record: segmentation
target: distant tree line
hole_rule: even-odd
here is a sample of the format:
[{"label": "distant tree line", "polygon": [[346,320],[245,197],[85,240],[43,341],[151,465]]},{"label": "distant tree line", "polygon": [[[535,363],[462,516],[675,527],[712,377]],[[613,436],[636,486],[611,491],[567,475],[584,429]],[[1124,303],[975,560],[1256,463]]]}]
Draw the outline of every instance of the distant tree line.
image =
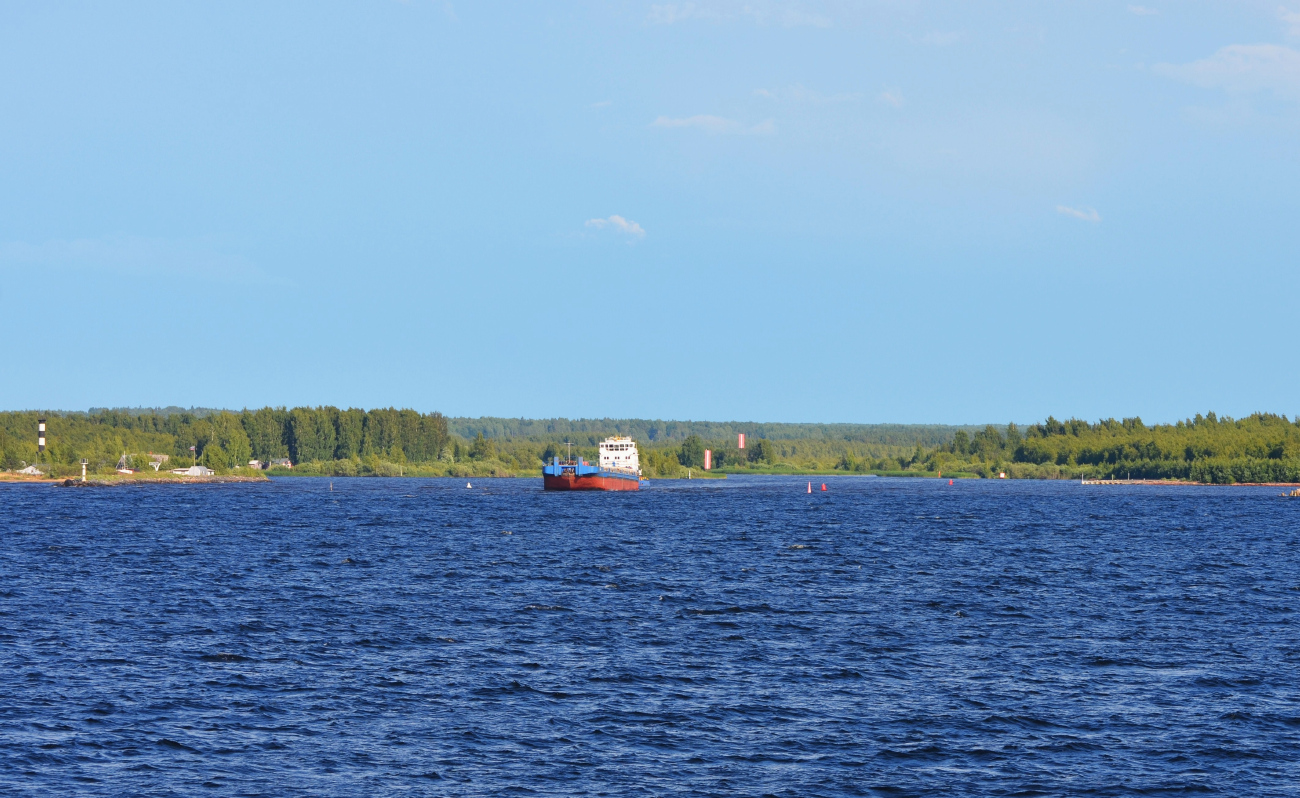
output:
[{"label": "distant tree line", "polygon": [[[111,470],[124,452],[133,468],[148,468],[149,453],[169,455],[169,468],[195,461],[221,471],[239,467],[250,461],[291,460],[295,473],[347,476],[360,474],[503,475],[536,473],[551,457],[569,452],[595,462],[598,442],[609,435],[628,435],[640,444],[642,467],[648,477],[676,477],[703,467],[704,449],[712,449],[715,470],[828,469],[846,454],[854,462],[894,464],[894,458],[916,446],[950,442],[956,432],[979,428],[936,425],[857,425],[761,424],[627,420],[584,420],[448,419],[440,414],[392,409],[341,409],[327,406],[229,411],[205,408],[100,408],[88,413],[47,412],[49,449],[42,462],[71,468],[84,456],[94,469]],[[36,462],[35,428],[38,412],[0,413],[0,467],[11,469]],[[737,448],[737,432],[750,436],[746,450]]]},{"label": "distant tree line", "polygon": [[914,447],[820,437],[776,440],[747,436],[745,449],[740,449],[736,438],[709,439],[698,435],[688,435],[678,446],[671,443],[651,444],[641,447],[643,468],[648,476],[673,477],[684,476],[687,469],[703,469],[706,449],[710,451],[712,468],[720,472],[797,473],[807,471],[826,472],[845,460],[863,464],[863,470],[897,470],[899,455],[912,452]]},{"label": "distant tree line", "polygon": [[367,460],[394,463],[429,463],[444,457],[452,440],[445,417],[438,413],[422,414],[410,409],[341,410],[333,407],[264,408],[239,412],[213,411],[200,415],[187,412],[139,413],[109,410],[87,413],[0,412],[0,466],[10,469],[37,462],[36,420],[44,414],[47,419],[47,449],[44,462],[72,465],[84,457],[97,467],[116,462],[124,452],[138,468],[147,465],[149,453],[168,455],[175,463],[186,464],[192,459],[220,471],[246,465],[251,458],[265,462],[284,458],[296,463]]},{"label": "distant tree line", "polygon": [[1257,413],[1241,419],[1219,417],[1212,412],[1171,424],[1147,426],[1140,418],[1108,419],[1092,423],[1076,419],[1059,421],[1054,418],[1021,429],[1012,423],[1004,429],[988,426],[972,435],[960,430],[951,442],[917,455],[915,466],[926,470],[971,471],[988,477],[1003,472],[1016,477],[1069,477],[1173,479],[1220,484],[1247,482],[1300,482],[1300,423],[1275,414]]},{"label": "distant tree line", "polygon": [[691,436],[723,445],[729,440],[734,444],[739,432],[758,439],[804,441],[820,440],[911,447],[918,443],[928,448],[950,442],[957,430],[977,431],[978,425],[959,426],[930,424],[836,424],[684,421],[637,419],[535,419],[488,417],[475,418],[453,417],[448,419],[450,433],[468,440],[480,434],[488,439],[569,440],[594,446],[607,435],[626,435],[642,445],[679,444]]},{"label": "distant tree line", "polygon": [[1300,420],[1261,412],[1239,420],[1210,413],[1170,424],[1147,426],[1140,418],[1108,419],[1092,423],[1077,419],[1059,421],[1052,417],[1036,425],[955,429],[950,439],[930,447],[914,437],[909,446],[867,443],[823,437],[777,440],[752,436],[742,451],[733,438],[712,439],[690,434],[679,445],[649,444],[642,456],[649,475],[678,476],[683,468],[703,468],[705,448],[712,450],[713,468],[730,472],[773,473],[832,470],[852,473],[941,474],[995,477],[1003,473],[1013,478],[1101,478],[1174,479],[1216,484],[1251,482],[1300,482]]},{"label": "distant tree line", "polygon": [[[1262,412],[1238,420],[1209,413],[1172,424],[1148,426],[1137,418],[1091,422],[1074,419],[1019,426],[949,427],[918,425],[744,425],[739,423],[477,419],[477,426],[436,414],[389,408],[372,410],[298,407],[240,411],[163,409],[159,411],[100,410],[90,413],[48,413],[48,450],[42,462],[71,469],[83,456],[97,469],[111,468],[125,452],[134,468],[148,467],[148,452],[170,455],[174,467],[194,460],[220,471],[239,467],[251,460],[292,460],[296,473],[331,475],[518,475],[539,473],[542,463],[568,452],[595,462],[598,442],[609,435],[626,434],[638,442],[643,470],[648,477],[681,477],[690,469],[703,469],[705,449],[712,450],[712,466],[719,471],[757,473],[844,472],[997,476],[1001,472],[1015,478],[1166,478],[1212,483],[1257,482],[1300,482],[1300,421]],[[0,412],[0,467],[11,470],[36,461],[36,412]],[[789,435],[802,431],[807,437],[770,437],[763,430]],[[747,433],[747,447],[739,449],[736,431]]]}]

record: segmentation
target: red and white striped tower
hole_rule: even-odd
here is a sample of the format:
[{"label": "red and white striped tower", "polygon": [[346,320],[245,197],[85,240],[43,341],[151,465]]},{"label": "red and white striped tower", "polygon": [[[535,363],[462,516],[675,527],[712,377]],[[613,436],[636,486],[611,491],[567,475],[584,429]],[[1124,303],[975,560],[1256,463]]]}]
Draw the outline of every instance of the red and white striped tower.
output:
[{"label": "red and white striped tower", "polygon": [[745,433],[738,433],[738,449],[745,449]]},{"label": "red and white striped tower", "polygon": [[711,470],[711,450],[705,448],[704,455],[704,470]]}]

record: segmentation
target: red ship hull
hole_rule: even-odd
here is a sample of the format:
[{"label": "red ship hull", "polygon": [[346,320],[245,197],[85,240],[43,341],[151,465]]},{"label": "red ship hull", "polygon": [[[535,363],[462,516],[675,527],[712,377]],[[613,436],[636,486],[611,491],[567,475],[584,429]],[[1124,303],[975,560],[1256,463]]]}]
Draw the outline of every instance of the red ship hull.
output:
[{"label": "red ship hull", "polygon": [[639,490],[639,480],[635,478],[629,478],[607,477],[596,475],[573,476],[570,472],[558,476],[544,475],[544,490],[578,490],[631,491]]}]

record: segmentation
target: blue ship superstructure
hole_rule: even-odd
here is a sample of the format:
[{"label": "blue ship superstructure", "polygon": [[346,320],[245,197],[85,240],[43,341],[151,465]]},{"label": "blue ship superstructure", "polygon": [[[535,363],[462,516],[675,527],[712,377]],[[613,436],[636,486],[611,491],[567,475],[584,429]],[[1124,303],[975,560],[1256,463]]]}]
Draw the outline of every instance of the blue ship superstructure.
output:
[{"label": "blue ship superstructure", "polygon": [[576,477],[598,475],[608,475],[613,476],[613,472],[607,472],[599,467],[586,462],[584,458],[579,457],[574,461],[562,462],[560,457],[554,456],[551,463],[544,466],[542,474],[552,476],[561,476],[567,474]]}]

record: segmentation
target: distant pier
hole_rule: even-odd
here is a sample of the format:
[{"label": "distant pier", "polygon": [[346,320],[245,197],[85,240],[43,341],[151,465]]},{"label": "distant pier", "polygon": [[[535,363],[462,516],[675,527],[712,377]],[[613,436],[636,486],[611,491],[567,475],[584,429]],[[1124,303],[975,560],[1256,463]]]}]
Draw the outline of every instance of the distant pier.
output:
[{"label": "distant pier", "polygon": [[1079,484],[1086,485],[1193,485],[1198,483],[1174,480],[1144,479],[1081,479]]},{"label": "distant pier", "polygon": [[1259,483],[1246,482],[1230,483],[1206,483],[1193,481],[1148,479],[1081,479],[1079,484],[1086,485],[1147,485],[1237,487],[1295,487],[1298,483],[1263,482]]}]

